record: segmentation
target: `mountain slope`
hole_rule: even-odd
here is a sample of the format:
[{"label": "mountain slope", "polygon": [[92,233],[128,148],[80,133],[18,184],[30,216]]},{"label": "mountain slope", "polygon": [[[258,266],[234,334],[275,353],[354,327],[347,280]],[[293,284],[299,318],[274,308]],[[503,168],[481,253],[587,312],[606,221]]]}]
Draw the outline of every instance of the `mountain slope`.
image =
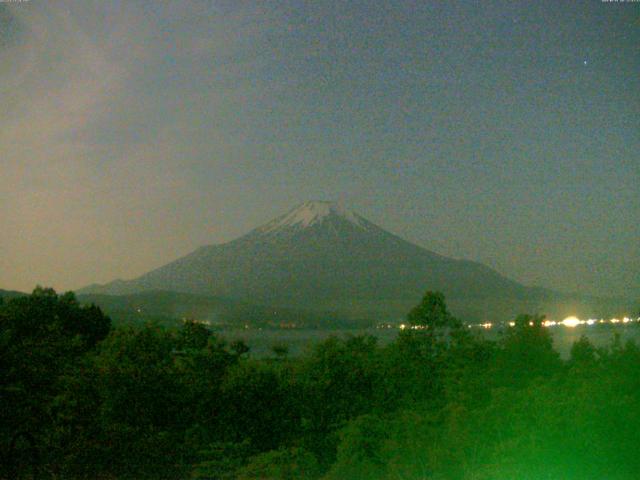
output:
[{"label": "mountain slope", "polygon": [[266,304],[300,307],[316,310],[350,310],[359,314],[388,310],[392,314],[403,312],[428,289],[443,291],[452,302],[491,302],[495,299],[543,299],[550,294],[545,290],[527,288],[476,262],[448,258],[422,248],[388,232],[355,213],[329,202],[306,202],[299,207],[231,242],[201,247],[188,255],[130,281],[118,281],[102,286],[86,287],[81,293],[123,294],[153,290],[166,290],[219,296]]}]

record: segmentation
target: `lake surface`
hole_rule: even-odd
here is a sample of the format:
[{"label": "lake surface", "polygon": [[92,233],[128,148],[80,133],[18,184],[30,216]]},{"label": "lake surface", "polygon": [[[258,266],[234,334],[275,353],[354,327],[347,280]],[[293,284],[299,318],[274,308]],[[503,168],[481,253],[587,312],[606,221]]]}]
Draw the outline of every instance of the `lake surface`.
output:
[{"label": "lake surface", "polygon": [[[371,335],[376,337],[381,345],[388,344],[397,337],[399,330],[395,329],[377,329],[373,328],[356,330],[318,330],[295,329],[265,330],[252,329],[244,330],[229,330],[218,333],[229,341],[241,339],[251,348],[250,353],[253,357],[273,356],[272,347],[278,345],[286,345],[289,350],[289,355],[295,356],[303,353],[318,343],[332,336],[344,338],[350,335]],[[615,334],[619,335],[623,344],[629,340],[633,340],[640,344],[640,324],[629,325],[595,325],[591,326],[583,325],[574,328],[570,328],[562,326],[550,327],[555,349],[560,353],[563,358],[568,358],[572,344],[584,335],[597,347],[610,345]],[[498,327],[487,330],[473,328],[473,332],[492,340],[497,340],[500,336],[502,330]]]}]

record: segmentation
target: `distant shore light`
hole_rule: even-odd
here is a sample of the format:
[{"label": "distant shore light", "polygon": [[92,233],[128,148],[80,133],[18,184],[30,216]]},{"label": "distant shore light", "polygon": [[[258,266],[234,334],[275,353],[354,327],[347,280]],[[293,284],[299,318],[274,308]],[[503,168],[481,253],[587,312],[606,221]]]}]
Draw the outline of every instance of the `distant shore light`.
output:
[{"label": "distant shore light", "polygon": [[571,316],[566,318],[561,322],[564,326],[568,327],[573,328],[581,324],[582,322],[578,318],[574,316]]}]

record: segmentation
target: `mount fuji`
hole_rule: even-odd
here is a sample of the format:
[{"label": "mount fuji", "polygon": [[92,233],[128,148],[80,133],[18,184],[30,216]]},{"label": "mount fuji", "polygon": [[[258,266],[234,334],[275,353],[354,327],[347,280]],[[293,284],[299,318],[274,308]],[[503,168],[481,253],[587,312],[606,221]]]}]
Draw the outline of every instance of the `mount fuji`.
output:
[{"label": "mount fuji", "polygon": [[526,287],[477,262],[448,258],[409,242],[387,231],[354,212],[331,202],[310,201],[228,243],[204,246],[185,256],[132,280],[119,280],[103,285],[91,285],[78,293],[121,295],[158,290],[210,295],[275,306],[302,308],[318,312],[340,312],[353,316],[377,318],[398,318],[417,302],[426,290],[438,290],[444,293],[454,312],[470,319],[494,318],[499,311],[509,315],[534,306],[554,293],[543,289]]}]

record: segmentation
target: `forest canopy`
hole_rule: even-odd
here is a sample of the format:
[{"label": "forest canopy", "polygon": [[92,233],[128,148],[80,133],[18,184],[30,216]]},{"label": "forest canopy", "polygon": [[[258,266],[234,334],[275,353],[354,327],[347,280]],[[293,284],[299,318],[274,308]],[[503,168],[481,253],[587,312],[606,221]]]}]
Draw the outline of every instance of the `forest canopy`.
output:
[{"label": "forest canopy", "polygon": [[632,342],[623,345],[616,337],[607,347],[597,348],[584,337],[574,344],[569,359],[561,359],[539,316],[522,316],[495,342],[470,334],[462,322],[449,314],[443,295],[430,291],[408,315],[407,324],[427,327],[403,330],[391,344],[382,346],[371,336],[333,337],[319,343],[300,356],[290,357],[285,344],[275,347],[271,356],[255,359],[243,341],[230,343],[201,324],[187,321],[177,329],[150,324],[140,327],[114,327],[98,307],[80,305],[72,293],[60,295],[50,289],[37,288],[31,295],[0,302],[0,478],[299,479],[564,479],[636,479],[640,461],[634,447],[640,440],[640,349]]}]

